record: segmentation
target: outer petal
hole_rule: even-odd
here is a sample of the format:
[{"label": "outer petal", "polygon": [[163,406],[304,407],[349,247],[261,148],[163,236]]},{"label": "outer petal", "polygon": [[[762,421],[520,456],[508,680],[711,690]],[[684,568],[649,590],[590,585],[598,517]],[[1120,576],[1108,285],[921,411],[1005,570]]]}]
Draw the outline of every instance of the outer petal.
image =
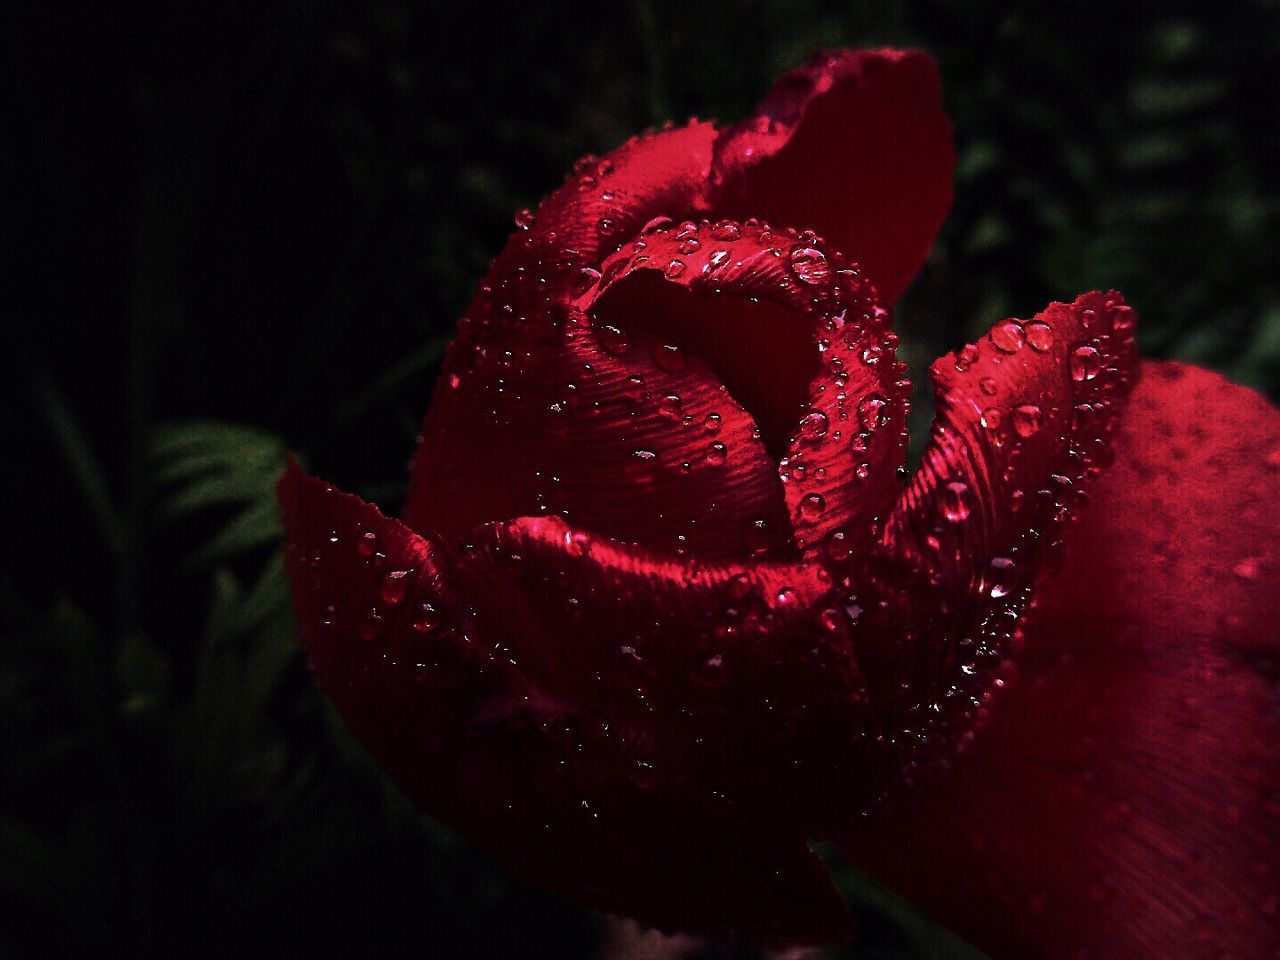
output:
[{"label": "outer petal", "polygon": [[1128,393],[1135,361],[1133,313],[1116,294],[1090,293],[1069,304],[1054,303],[1030,321],[1002,320],[978,343],[938,361],[933,368],[937,414],[921,466],[894,509],[864,576],[855,576],[857,629],[853,638],[866,671],[884,739],[893,744],[910,780],[917,762],[947,761],[968,736],[1014,638],[1036,572],[1055,555],[1063,522],[1084,499],[1083,490],[1107,461],[1107,440]]},{"label": "outer petal", "polygon": [[713,178],[720,185],[711,205],[716,214],[739,217],[757,216],[777,224],[812,227],[863,265],[887,304],[895,301],[922,263],[951,204],[954,156],[949,123],[942,109],[936,64],[920,51],[857,50],[818,54],[806,65],[784,76],[752,117],[722,132],[716,142]]},{"label": "outer petal", "polygon": [[779,943],[835,939],[848,933],[847,910],[805,842],[814,825],[795,813],[821,773],[817,748],[828,717],[861,682],[838,635],[816,629],[826,584],[811,570],[788,567],[691,567],[576,533],[559,520],[523,520],[476,530],[470,545],[430,540],[291,466],[280,484],[299,629],[321,684],[380,763],[416,802],[514,870],[593,906],[630,915],[660,927]]},{"label": "outer petal", "polygon": [[1280,950],[1280,704],[1277,698],[1280,546],[1280,413],[1257,394],[1193,367],[1148,363],[1116,442],[1117,462],[1099,482],[1093,503],[1069,534],[1066,572],[1043,583],[1039,616],[1028,630],[1016,684],[993,707],[989,726],[949,780],[874,818],[845,845],[857,862],[997,958],[1270,958]]}]

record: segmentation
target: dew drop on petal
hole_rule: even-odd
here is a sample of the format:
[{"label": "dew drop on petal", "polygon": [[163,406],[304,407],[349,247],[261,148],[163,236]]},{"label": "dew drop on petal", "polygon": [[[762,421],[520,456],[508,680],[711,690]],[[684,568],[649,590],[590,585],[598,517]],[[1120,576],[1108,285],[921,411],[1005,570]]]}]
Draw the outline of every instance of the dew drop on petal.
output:
[{"label": "dew drop on petal", "polygon": [[829,559],[838,563],[843,562],[851,556],[851,546],[848,535],[842,529],[831,532],[826,538],[824,545],[825,552]]},{"label": "dew drop on petal", "polygon": [[602,348],[608,353],[615,356],[619,356],[629,352],[631,345],[629,339],[623,330],[611,324],[603,324],[596,327],[596,334]]},{"label": "dew drop on petal", "polygon": [[829,420],[825,413],[817,410],[813,410],[802,418],[798,426],[797,436],[802,442],[815,443],[825,437],[829,428]]},{"label": "dew drop on petal", "polygon": [[673,344],[662,344],[654,348],[654,361],[659,368],[670,373],[680,373],[687,367],[687,360],[685,352],[680,346]]},{"label": "dew drop on petal", "polygon": [[1096,378],[1101,368],[1101,355],[1095,347],[1088,345],[1076,347],[1072,353],[1070,361],[1070,368],[1071,378],[1077,382],[1089,381]]},{"label": "dew drop on petal", "polygon": [[943,485],[941,492],[941,506],[945,519],[953,523],[960,523],[966,520],[970,515],[969,494],[969,488],[967,484],[961,481],[952,481]]},{"label": "dew drop on petal", "polygon": [[741,230],[737,223],[727,220],[723,220],[716,223],[712,229],[712,236],[718,240],[729,242],[735,241],[739,239],[741,235]]},{"label": "dew drop on petal", "polygon": [[864,430],[872,431],[884,425],[888,416],[887,412],[888,400],[882,396],[875,393],[862,398],[857,404],[857,415],[859,423]]},{"label": "dew drop on petal", "polygon": [[380,591],[380,597],[383,602],[391,606],[396,606],[404,599],[409,583],[409,570],[395,570],[389,572],[384,576]]},{"label": "dew drop on petal", "polygon": [[1015,354],[1023,345],[1025,337],[1023,329],[1019,324],[1012,320],[1005,320],[995,325],[988,334],[993,345],[1004,354]]},{"label": "dew drop on petal", "polygon": [[1047,323],[1040,321],[1034,321],[1025,326],[1024,331],[1027,343],[1038,352],[1046,352],[1051,349],[1054,337],[1052,327]]},{"label": "dew drop on petal", "polygon": [[799,512],[802,519],[812,522],[818,519],[826,509],[825,499],[819,493],[809,493],[802,498],[799,505]]},{"label": "dew drop on petal", "polygon": [[725,444],[721,442],[713,442],[708,448],[705,457],[705,462],[712,466],[719,466],[724,464],[727,459],[727,448]]},{"label": "dew drop on petal", "polygon": [[1039,430],[1041,422],[1041,408],[1034,404],[1022,404],[1012,410],[1012,420],[1015,432],[1022,438],[1030,437]]},{"label": "dew drop on petal", "polygon": [[438,612],[430,603],[424,602],[419,605],[410,626],[416,633],[429,633],[439,625],[440,619]]},{"label": "dew drop on petal", "polygon": [[808,285],[820,285],[825,283],[829,280],[831,269],[825,254],[812,247],[796,247],[791,251],[790,260],[794,272],[799,280]]}]

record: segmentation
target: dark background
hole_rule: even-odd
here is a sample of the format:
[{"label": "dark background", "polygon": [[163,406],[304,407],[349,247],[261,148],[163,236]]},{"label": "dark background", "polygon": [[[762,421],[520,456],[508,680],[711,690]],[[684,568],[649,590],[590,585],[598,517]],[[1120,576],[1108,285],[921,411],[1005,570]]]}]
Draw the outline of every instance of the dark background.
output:
[{"label": "dark background", "polygon": [[[520,207],[536,204],[581,153],[606,151],[646,125],[691,114],[733,121],[816,45],[919,44],[938,57],[960,152],[956,203],[931,262],[900,308],[898,324],[917,381],[929,360],[1007,314],[1024,315],[1093,287],[1118,286],[1141,313],[1144,351],[1199,362],[1276,395],[1280,379],[1280,15],[1277,3],[985,2],[970,0],[831,5],[807,2],[414,4],[368,0],[350,3],[32,6],[5,14],[0,167],[7,365],[0,435],[5,513],[0,601],[0,956],[239,954],[577,958],[594,952],[600,919],[517,882],[414,813],[385,783],[311,685],[291,633],[271,486],[287,446],[323,476],[395,510],[443,344]],[[947,937],[881,899],[851,957],[961,957]],[[844,872],[852,896],[877,896]]]}]

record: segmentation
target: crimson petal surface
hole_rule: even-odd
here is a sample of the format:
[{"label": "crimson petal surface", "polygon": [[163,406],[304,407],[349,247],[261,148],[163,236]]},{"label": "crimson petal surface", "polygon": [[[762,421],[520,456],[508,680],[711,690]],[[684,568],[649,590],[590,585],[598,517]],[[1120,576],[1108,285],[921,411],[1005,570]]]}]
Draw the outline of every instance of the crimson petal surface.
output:
[{"label": "crimson petal surface", "polygon": [[1116,462],[1097,483],[1092,503],[1068,533],[1065,571],[1044,581],[1012,688],[994,702],[986,729],[949,778],[874,817],[844,844],[854,860],[996,958],[1271,958],[1280,946],[1280,654],[1280,592],[1274,588],[1280,565],[1280,413],[1259,395],[1192,366],[1148,362],[1115,442]]},{"label": "crimson petal surface", "polygon": [[429,539],[291,465],[280,485],[299,630],[320,683],[359,738],[408,795],[512,870],[592,906],[617,911],[662,928],[778,944],[836,940],[850,933],[848,911],[806,843],[815,825],[800,812],[824,771],[817,751],[828,716],[861,681],[844,645],[815,627],[829,585],[812,569],[785,565],[693,566],[580,533],[556,518],[530,518],[482,527],[463,540]]}]

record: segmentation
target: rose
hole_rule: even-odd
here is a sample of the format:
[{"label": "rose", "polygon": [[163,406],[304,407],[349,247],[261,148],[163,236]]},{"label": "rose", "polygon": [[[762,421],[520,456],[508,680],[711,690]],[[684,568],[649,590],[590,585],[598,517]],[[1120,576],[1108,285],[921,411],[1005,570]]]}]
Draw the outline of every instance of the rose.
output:
[{"label": "rose", "polygon": [[908,387],[886,310],[920,264],[949,203],[952,153],[932,62],[920,53],[864,51],[823,55],[781,80],[753,118],[723,130],[702,122],[643,135],[602,159],[586,158],[534,214],[525,211],[458,330],[425,422],[401,522],[291,466],[280,483],[299,630],[321,683],[373,754],[416,801],[512,868],[584,902],[659,926],[779,945],[848,936],[849,914],[806,844],[824,838],[958,932],[1000,957],[1261,955],[1275,945],[1280,805],[1275,708],[1280,415],[1261,398],[1204,370],[1137,360],[1133,313],[1117,294],[1090,293],[1024,321],[1007,320],[932,367],[938,414],[921,467],[901,485]]}]

